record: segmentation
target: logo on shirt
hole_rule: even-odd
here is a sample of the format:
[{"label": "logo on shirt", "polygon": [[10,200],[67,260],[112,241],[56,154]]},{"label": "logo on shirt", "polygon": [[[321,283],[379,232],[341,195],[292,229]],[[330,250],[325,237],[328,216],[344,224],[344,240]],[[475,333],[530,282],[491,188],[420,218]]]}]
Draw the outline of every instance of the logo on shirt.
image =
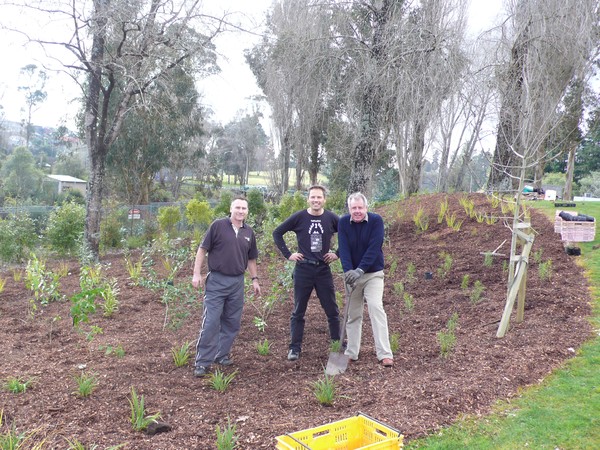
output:
[{"label": "logo on shirt", "polygon": [[322,225],[320,221],[311,221],[311,224],[308,231],[309,234],[323,234],[324,232]]}]

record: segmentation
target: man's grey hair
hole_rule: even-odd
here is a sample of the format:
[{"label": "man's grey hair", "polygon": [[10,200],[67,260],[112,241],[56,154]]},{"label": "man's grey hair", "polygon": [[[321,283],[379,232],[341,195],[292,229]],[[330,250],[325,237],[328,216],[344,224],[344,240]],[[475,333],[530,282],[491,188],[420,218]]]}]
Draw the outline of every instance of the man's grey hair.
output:
[{"label": "man's grey hair", "polygon": [[349,196],[347,202],[348,208],[350,211],[350,205],[352,201],[358,201],[358,200],[362,201],[366,209],[367,207],[368,209],[368,201],[364,194],[360,192],[356,192],[350,195]]}]

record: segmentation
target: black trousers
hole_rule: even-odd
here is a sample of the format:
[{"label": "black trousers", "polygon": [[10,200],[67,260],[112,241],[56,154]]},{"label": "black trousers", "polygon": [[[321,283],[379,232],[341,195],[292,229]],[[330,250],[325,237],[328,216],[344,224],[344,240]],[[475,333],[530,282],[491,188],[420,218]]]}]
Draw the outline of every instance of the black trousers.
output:
[{"label": "black trousers", "polygon": [[301,349],[305,325],[305,321],[304,317],[312,291],[315,290],[321,305],[326,314],[328,322],[330,336],[331,340],[340,340],[340,326],[339,309],[336,303],[335,294],[335,288],[331,271],[329,265],[322,263],[317,265],[306,263],[297,263],[295,267],[293,276],[294,284],[294,308],[290,320],[291,340],[289,348],[299,352]]}]

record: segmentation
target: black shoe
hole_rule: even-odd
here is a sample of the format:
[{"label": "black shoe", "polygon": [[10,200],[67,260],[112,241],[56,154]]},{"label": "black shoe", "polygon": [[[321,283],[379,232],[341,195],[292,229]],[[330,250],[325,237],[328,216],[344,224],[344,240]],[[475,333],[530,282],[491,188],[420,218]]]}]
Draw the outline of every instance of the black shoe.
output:
[{"label": "black shoe", "polygon": [[233,360],[227,355],[226,355],[214,361],[218,364],[224,366],[230,366],[233,364]]},{"label": "black shoe", "polygon": [[300,356],[300,352],[296,350],[290,348],[287,358],[289,361],[293,361],[298,360]]},{"label": "black shoe", "polygon": [[196,377],[203,377],[209,374],[209,367],[203,366],[199,366],[195,367],[193,374]]}]

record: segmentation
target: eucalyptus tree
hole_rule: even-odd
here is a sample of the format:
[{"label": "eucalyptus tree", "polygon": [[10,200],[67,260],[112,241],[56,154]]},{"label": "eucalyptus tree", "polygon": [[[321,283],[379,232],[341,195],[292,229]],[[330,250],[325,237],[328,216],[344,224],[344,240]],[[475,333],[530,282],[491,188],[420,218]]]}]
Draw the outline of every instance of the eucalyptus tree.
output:
[{"label": "eucalyptus tree", "polygon": [[220,18],[203,13],[201,0],[139,0],[134,2],[123,0],[63,0],[51,2],[25,1],[27,10],[48,15],[53,24],[60,23],[67,32],[64,39],[50,40],[47,33],[32,28],[25,31],[31,40],[46,47],[53,46],[55,51],[66,49],[70,56],[60,58],[64,66],[76,79],[79,74],[86,78],[81,81],[84,109],[82,128],[89,154],[90,170],[86,206],[85,239],[92,257],[97,257],[100,237],[101,204],[104,193],[105,164],[110,148],[120,135],[125,117],[136,108],[146,108],[146,92],[186,61],[195,76],[201,76],[216,70],[213,38],[227,29],[227,24]]},{"label": "eucalyptus tree", "polygon": [[18,87],[18,91],[23,93],[25,98],[25,106],[24,110],[26,117],[24,122],[26,147],[29,147],[31,136],[33,130],[32,119],[32,115],[40,104],[44,102],[47,98],[47,92],[45,88],[48,77],[46,71],[40,69],[34,64],[28,64],[20,69],[20,76],[23,84]]},{"label": "eucalyptus tree", "polygon": [[111,146],[107,156],[107,171],[113,187],[124,193],[129,204],[147,204],[150,199],[150,193],[157,175],[161,172],[163,181],[168,178],[172,195],[178,196],[185,169],[193,159],[201,156],[200,151],[193,143],[195,138],[202,135],[202,113],[193,78],[184,65],[173,69],[168,77],[163,77],[145,92],[145,105],[137,105],[143,99],[137,98],[132,104],[134,110],[123,119],[121,136]]},{"label": "eucalyptus tree", "polygon": [[518,0],[509,5],[509,16],[506,22],[501,47],[508,60],[498,69],[498,86],[501,98],[496,145],[494,153],[492,168],[488,180],[488,189],[494,191],[519,190],[526,172],[542,162],[548,161],[558,150],[544,146],[552,132],[558,125],[562,116],[557,111],[571,83],[577,79],[584,80],[589,77],[593,52],[597,48],[598,4],[596,0]]},{"label": "eucalyptus tree", "polygon": [[266,149],[268,139],[260,123],[261,114],[257,111],[252,114],[245,114],[236,118],[225,126],[221,135],[216,142],[217,151],[225,163],[224,168],[225,172],[234,176],[234,183],[238,183],[242,186],[248,183],[249,170],[254,166],[254,156],[257,151]]}]

